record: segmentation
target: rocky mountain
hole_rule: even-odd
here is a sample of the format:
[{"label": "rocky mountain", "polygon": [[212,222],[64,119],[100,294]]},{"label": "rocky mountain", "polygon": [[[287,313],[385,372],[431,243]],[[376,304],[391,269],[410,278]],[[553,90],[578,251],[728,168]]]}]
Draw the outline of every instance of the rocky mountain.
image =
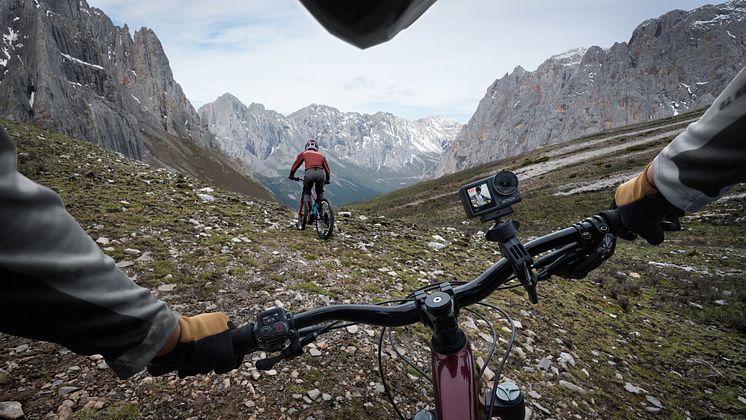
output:
[{"label": "rocky mountain", "polygon": [[[196,112],[173,77],[168,59],[158,38],[152,30],[143,27],[131,36],[128,26],[118,27],[100,10],[91,7],[83,0],[0,0],[0,99],[0,117],[29,122],[95,143],[133,158],[174,168],[235,190],[269,196],[266,190],[247,178],[239,164],[224,159],[217,151],[214,138],[202,124]],[[231,182],[240,177],[243,182]]]},{"label": "rocky mountain", "polygon": [[582,48],[549,58],[532,73],[519,66],[492,84],[469,122],[434,169],[437,175],[443,175],[483,163],[522,153],[539,147],[622,126],[649,121],[708,106],[736,73],[746,64],[746,0],[736,0],[719,5],[709,5],[690,11],[675,10],[655,19],[646,20],[636,28],[628,42],[615,43],[609,50],[598,47]]},{"label": "rocky mountain", "polygon": [[311,105],[288,116],[266,109],[260,104],[245,105],[231,94],[225,94],[215,101],[200,108],[199,113],[224,153],[247,163],[258,177],[282,200],[291,205],[296,205],[299,186],[286,180],[290,166],[309,138],[317,139],[332,168],[333,182],[328,194],[338,204],[364,199],[417,182],[437,161],[445,148],[461,129],[461,125],[444,117],[431,117],[410,121],[382,112],[374,114],[345,113],[329,106]]}]

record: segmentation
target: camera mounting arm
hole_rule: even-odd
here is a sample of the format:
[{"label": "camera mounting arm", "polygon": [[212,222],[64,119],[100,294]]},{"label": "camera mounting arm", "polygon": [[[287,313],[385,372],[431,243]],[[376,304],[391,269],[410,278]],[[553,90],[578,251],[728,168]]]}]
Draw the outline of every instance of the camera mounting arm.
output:
[{"label": "camera mounting arm", "polygon": [[538,296],[536,290],[537,278],[533,270],[533,259],[516,235],[519,226],[517,222],[511,221],[502,221],[498,219],[486,234],[486,240],[493,242],[498,242],[501,253],[509,262],[513,271],[528,293],[529,299],[533,304],[538,303]]}]

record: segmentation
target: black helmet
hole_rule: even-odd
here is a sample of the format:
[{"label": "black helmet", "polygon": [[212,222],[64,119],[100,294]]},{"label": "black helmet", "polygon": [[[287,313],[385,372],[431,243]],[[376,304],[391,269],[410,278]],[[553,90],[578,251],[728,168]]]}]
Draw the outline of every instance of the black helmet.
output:
[{"label": "black helmet", "polygon": [[307,141],[305,145],[305,150],[312,150],[316,151],[318,150],[318,146],[316,141],[312,139],[311,139]]}]

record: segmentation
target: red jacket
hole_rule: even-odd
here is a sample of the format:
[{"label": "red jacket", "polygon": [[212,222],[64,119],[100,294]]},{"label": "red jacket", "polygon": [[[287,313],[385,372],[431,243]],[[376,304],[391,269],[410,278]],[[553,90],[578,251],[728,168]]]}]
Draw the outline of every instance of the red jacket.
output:
[{"label": "red jacket", "polygon": [[323,168],[326,174],[326,181],[330,181],[330,171],[329,166],[323,154],[312,150],[307,150],[300,153],[297,157],[291,168],[290,177],[294,177],[295,173],[299,168],[301,164],[305,162],[305,170],[316,168]]}]

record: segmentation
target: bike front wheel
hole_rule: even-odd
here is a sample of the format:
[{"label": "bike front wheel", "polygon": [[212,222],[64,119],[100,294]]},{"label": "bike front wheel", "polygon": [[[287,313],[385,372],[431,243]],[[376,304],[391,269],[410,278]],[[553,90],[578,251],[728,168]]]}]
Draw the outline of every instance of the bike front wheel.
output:
[{"label": "bike front wheel", "polygon": [[315,225],[317,234],[320,238],[326,240],[332,236],[334,225],[334,212],[332,204],[327,199],[323,199],[317,206],[318,213],[316,216]]}]

